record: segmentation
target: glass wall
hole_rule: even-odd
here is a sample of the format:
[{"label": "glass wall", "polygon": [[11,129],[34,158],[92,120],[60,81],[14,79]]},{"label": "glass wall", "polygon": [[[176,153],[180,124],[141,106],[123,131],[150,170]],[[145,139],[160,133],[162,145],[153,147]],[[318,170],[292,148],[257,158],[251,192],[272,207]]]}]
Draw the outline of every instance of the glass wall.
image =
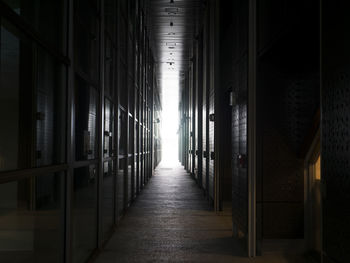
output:
[{"label": "glass wall", "polygon": [[64,225],[66,184],[66,137],[67,69],[68,63],[64,60],[62,27],[64,19],[62,1],[8,1],[0,1],[1,14],[0,19],[1,28],[0,33],[0,182],[0,262],[64,262],[64,244],[65,229]]},{"label": "glass wall", "polygon": [[72,236],[73,244],[73,262],[85,262],[97,246],[97,173],[96,166],[92,165],[74,169],[73,189],[72,206],[72,220],[73,232]]},{"label": "glass wall", "polygon": [[0,130],[0,171],[19,169],[63,163],[64,162],[65,142],[65,95],[66,67],[56,58],[29,38],[25,37],[17,28],[6,19],[2,19],[0,35],[1,42],[0,65],[1,74],[0,103],[0,122],[4,124]]},{"label": "glass wall", "polygon": [[150,135],[147,141],[141,138],[150,127],[150,113],[146,121],[144,114],[144,105],[151,103],[145,93],[145,80],[147,57],[136,54],[135,49],[146,53],[144,24],[139,0],[132,1],[122,0],[0,0],[0,263],[33,262],[73,262],[80,263],[87,262],[91,257],[110,237],[113,229],[139,191],[141,167],[146,167],[146,158],[140,158],[145,151],[150,152]]},{"label": "glass wall", "polygon": [[30,26],[28,29],[32,30],[39,35],[41,39],[59,50],[63,50],[65,47],[64,39],[64,35],[62,34],[65,23],[65,14],[64,10],[65,0],[25,0],[27,1],[19,0],[2,0],[6,5],[2,8],[11,10],[18,15]]},{"label": "glass wall", "polygon": [[64,230],[63,220],[64,210],[64,187],[65,175],[62,171],[18,180],[0,184],[0,256],[1,262],[10,262],[14,263],[19,262],[37,263],[42,262],[62,262],[63,258],[63,246]]},{"label": "glass wall", "polygon": [[115,175],[114,168],[113,170],[114,165],[112,161],[108,162],[105,162],[104,165],[103,184],[102,195],[102,220],[103,238],[105,241],[108,237],[108,235],[111,231],[114,223],[114,198],[115,200],[114,193],[114,185]]}]

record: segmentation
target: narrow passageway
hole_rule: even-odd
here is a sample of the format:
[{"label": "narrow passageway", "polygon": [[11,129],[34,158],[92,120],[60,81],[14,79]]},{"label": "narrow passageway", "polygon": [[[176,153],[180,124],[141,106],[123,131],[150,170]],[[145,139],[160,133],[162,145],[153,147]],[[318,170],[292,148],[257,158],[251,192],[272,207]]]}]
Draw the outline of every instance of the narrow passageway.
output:
[{"label": "narrow passageway", "polygon": [[[194,180],[180,166],[171,168],[161,165],[156,169],[155,174],[135,202],[127,212],[119,227],[99,257],[96,263],[119,262],[225,262],[231,262],[234,246],[232,237],[231,222],[231,213],[225,213],[218,215],[213,212]],[[240,253],[237,248],[236,255]]]},{"label": "narrow passageway", "polygon": [[299,257],[295,257],[286,259],[283,255],[266,255],[253,260],[246,258],[240,244],[232,236],[232,218],[229,210],[218,214],[213,211],[204,197],[202,191],[191,177],[181,166],[170,167],[160,164],[156,170],[154,175],[140,195],[127,212],[114,234],[98,257],[95,263],[130,262],[233,262],[239,263],[250,262],[288,263],[293,262],[303,263]]},{"label": "narrow passageway", "polygon": [[350,48],[350,1],[314,0],[109,0],[0,0],[0,263],[104,263],[135,262],[334,263],[350,263]]}]

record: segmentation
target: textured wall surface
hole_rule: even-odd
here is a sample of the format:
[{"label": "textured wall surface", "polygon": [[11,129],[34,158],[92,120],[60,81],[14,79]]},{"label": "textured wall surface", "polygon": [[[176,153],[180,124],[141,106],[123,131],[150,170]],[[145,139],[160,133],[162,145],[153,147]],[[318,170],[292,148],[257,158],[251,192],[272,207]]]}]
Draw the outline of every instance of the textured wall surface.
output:
[{"label": "textured wall surface", "polygon": [[232,156],[233,160],[232,169],[232,206],[233,224],[237,227],[240,232],[246,235],[247,231],[247,222],[248,218],[247,209],[248,206],[247,183],[247,122],[247,64],[246,63],[247,59],[245,55],[238,65],[234,80],[235,94],[238,94],[237,100],[237,104],[233,106],[232,113]]},{"label": "textured wall surface", "polygon": [[347,2],[337,2],[326,0],[322,2],[322,37],[322,112],[322,142],[321,173],[323,184],[323,249],[326,256],[324,262],[348,262],[350,257],[350,229],[349,225],[350,219],[350,164],[349,160],[350,154],[349,148],[350,144],[350,134],[349,130],[350,124],[350,74],[349,25],[350,21],[349,12],[349,6]]},{"label": "textured wall surface", "polygon": [[260,98],[260,108],[262,120],[260,129],[261,131],[261,151],[259,151],[259,157],[261,161],[261,169],[260,173],[258,202],[262,204],[261,222],[262,226],[262,238],[303,238],[304,204],[304,157],[300,156],[300,149],[304,147],[305,143],[305,139],[310,132],[315,113],[317,112],[319,100],[318,81],[297,78],[289,79],[285,76],[281,75],[277,67],[274,69],[270,69],[260,72],[265,80],[261,83],[260,87],[264,91]]},{"label": "textured wall surface", "polygon": [[[202,184],[203,190],[204,188],[207,193],[208,175],[208,171],[209,161],[208,156],[209,149],[208,136],[209,132],[208,113],[209,112],[208,107],[208,90],[209,86],[208,67],[208,57],[206,53],[207,44],[204,41],[204,48],[203,53],[204,51],[203,62],[203,77],[204,75],[203,84],[203,92],[202,96],[203,100],[202,114],[203,132],[203,151],[202,174]],[[205,39],[206,41],[206,36]]]},{"label": "textured wall surface", "polygon": [[319,90],[319,38],[318,1],[299,1],[283,0],[277,4],[270,0],[261,0],[258,6],[258,71],[257,82],[258,132],[257,136],[258,146],[257,160],[258,164],[257,185],[258,220],[258,239],[279,238],[304,238],[304,169],[305,153],[309,150],[311,142],[315,135],[315,123],[320,101]]},{"label": "textured wall surface", "polygon": [[[209,121],[209,186],[208,193],[209,191],[209,195],[213,200],[214,198],[214,160],[211,159],[210,156],[214,151],[214,138],[215,134],[214,127],[214,123],[213,121]],[[210,85],[209,92],[209,114],[214,114],[214,102],[215,96],[214,89],[213,85]]]},{"label": "textured wall surface", "polygon": [[350,257],[350,244],[349,240],[350,236],[349,226],[350,218],[350,190],[350,164],[349,159],[350,153],[349,149],[350,141],[350,135],[349,131],[350,125],[350,68],[344,68],[329,72],[324,75],[323,96],[323,108],[322,112],[323,116],[322,127],[322,179],[326,188],[326,192],[323,201],[323,225],[324,249],[327,254],[338,262],[347,262]]},{"label": "textured wall surface", "polygon": [[236,100],[232,108],[232,164],[232,217],[234,229],[240,236],[246,237],[247,233],[248,214],[247,171],[247,106],[248,84],[248,58],[247,51],[248,45],[247,41],[248,37],[248,1],[235,1],[233,11],[234,9],[233,33],[233,37],[236,41],[233,49],[232,64],[232,68],[233,76],[232,80],[233,86],[232,88],[236,98]]}]

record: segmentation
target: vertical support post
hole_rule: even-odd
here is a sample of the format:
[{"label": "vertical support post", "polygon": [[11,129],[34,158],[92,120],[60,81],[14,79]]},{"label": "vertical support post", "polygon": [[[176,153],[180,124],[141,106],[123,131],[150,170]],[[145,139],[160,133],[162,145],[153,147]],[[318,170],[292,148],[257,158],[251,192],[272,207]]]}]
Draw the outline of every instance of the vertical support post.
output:
[{"label": "vertical support post", "polygon": [[256,49],[257,49],[256,44],[257,43],[256,34],[257,27],[256,22],[256,0],[249,0],[249,17],[248,40],[248,128],[248,192],[248,257],[256,257],[256,62],[257,58]]},{"label": "vertical support post", "polygon": [[212,46],[210,47],[212,59],[214,65],[212,71],[211,69],[213,79],[211,82],[214,86],[214,111],[215,115],[214,128],[214,150],[215,154],[214,163],[214,210],[218,213],[221,209],[221,195],[220,164],[219,166],[220,158],[220,148],[219,144],[220,124],[220,97],[220,56],[220,52],[219,48],[220,44],[220,1],[216,1],[214,0],[211,6],[210,24],[213,39],[212,42]]},{"label": "vertical support post", "polygon": [[132,47],[129,47],[130,33],[129,28],[130,30],[129,23],[129,16],[130,2],[125,0],[126,4],[126,35],[122,36],[125,37],[126,51],[125,57],[126,69],[125,81],[126,87],[120,87],[127,90],[126,93],[126,110],[125,108],[126,116],[126,134],[125,151],[124,174],[124,211],[129,205],[129,196],[130,192],[129,185],[129,152],[130,142],[129,138],[130,134],[129,129],[130,131],[130,114],[129,116],[130,110],[129,100],[130,94],[130,88],[129,63],[130,65],[129,56],[129,49]]},{"label": "vertical support post", "polygon": [[[323,99],[322,100],[323,82],[323,6],[324,0],[320,0],[319,7],[319,65],[320,79],[319,77],[320,85],[320,119],[320,126],[319,130],[320,142],[320,149],[321,159],[322,157],[322,126],[323,128],[322,121],[322,117],[323,107],[322,103]],[[321,263],[327,262],[326,261],[324,249],[324,237],[323,232],[324,230],[323,225],[324,227],[323,221],[324,223],[323,210],[323,197],[325,193],[324,191],[325,189],[325,183],[323,179],[322,181],[322,158],[321,161],[321,214],[321,226],[322,226],[320,231],[321,239]]]},{"label": "vertical support post", "polygon": [[150,83],[151,83],[151,89],[150,100],[151,98],[150,108],[151,112],[150,117],[150,141],[151,146],[150,147],[150,176],[152,176],[154,167],[154,90],[155,86],[154,69],[154,64],[153,57],[152,55],[152,60],[151,69],[152,71]]},{"label": "vertical support post", "polygon": [[66,176],[65,185],[65,227],[64,262],[69,263],[71,262],[72,254],[72,211],[72,191],[74,171],[73,167],[73,163],[75,159],[75,153],[74,122],[74,74],[75,76],[74,67],[74,0],[67,0],[67,18],[68,22],[67,27],[67,55],[71,62],[67,69],[67,124],[67,145],[66,152],[68,168]]},{"label": "vertical support post", "polygon": [[104,162],[104,62],[105,58],[104,49],[104,0],[100,0],[100,17],[99,48],[100,58],[99,65],[99,79],[100,89],[99,96],[98,129],[98,153],[99,158],[98,169],[98,184],[97,202],[98,206],[97,210],[98,218],[97,247],[98,249],[102,248],[103,239],[102,212],[102,194],[103,190],[102,186],[103,184]]},{"label": "vertical support post", "polygon": [[115,104],[114,109],[115,121],[114,125],[115,129],[115,138],[114,143],[116,160],[114,165],[115,169],[114,182],[114,200],[115,204],[114,211],[114,224],[117,225],[119,221],[119,217],[118,194],[118,184],[119,184],[118,180],[119,158],[119,114],[120,98],[119,94],[120,88],[120,61],[119,63],[120,58],[119,54],[120,52],[119,48],[120,40],[120,29],[119,31],[120,23],[120,1],[116,1],[115,7],[117,16],[114,21],[116,22],[116,40],[115,42],[117,46],[116,52],[114,55],[115,62],[113,67],[114,77],[113,88],[115,88]]},{"label": "vertical support post", "polygon": [[196,132],[196,83],[196,66],[197,68],[196,58],[195,45],[193,45],[192,56],[193,59],[191,71],[191,82],[192,98],[191,96],[192,104],[192,149],[191,147],[192,155],[192,168],[191,173],[193,177],[195,177],[196,157],[196,139],[197,141]]}]

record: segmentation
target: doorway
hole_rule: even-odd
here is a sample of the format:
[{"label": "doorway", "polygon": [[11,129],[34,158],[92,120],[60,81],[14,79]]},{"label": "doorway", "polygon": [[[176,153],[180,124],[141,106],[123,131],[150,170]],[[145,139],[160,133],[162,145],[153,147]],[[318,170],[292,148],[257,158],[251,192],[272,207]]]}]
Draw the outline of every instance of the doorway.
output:
[{"label": "doorway", "polygon": [[322,159],[320,148],[320,132],[318,132],[310,149],[308,156],[306,160],[306,177],[307,183],[305,184],[306,188],[306,198],[305,213],[306,217],[305,228],[305,234],[307,245],[307,249],[313,257],[319,261],[321,260],[322,244],[322,207],[321,182],[322,178],[321,169],[321,157]]}]

